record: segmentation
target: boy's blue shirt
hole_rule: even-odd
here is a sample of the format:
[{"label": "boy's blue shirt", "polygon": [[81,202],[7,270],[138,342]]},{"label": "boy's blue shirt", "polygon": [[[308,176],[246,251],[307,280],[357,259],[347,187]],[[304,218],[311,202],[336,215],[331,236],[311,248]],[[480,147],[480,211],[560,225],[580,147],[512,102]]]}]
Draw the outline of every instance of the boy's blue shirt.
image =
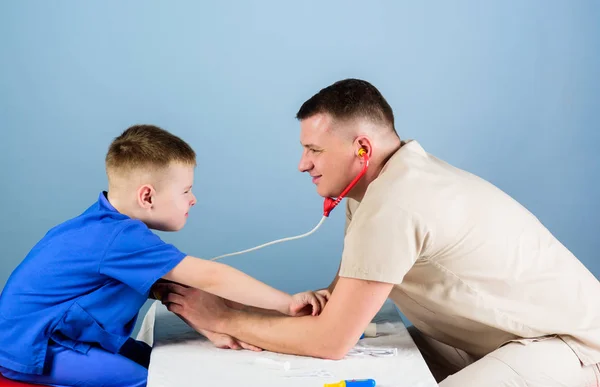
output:
[{"label": "boy's blue shirt", "polygon": [[82,214],[51,229],[34,247],[11,275],[0,297],[0,366],[24,373],[42,374],[44,367],[49,339],[85,354],[91,346],[98,346],[116,354],[132,332],[139,310],[147,299],[152,285],[177,265],[186,255],[170,244],[165,243],[142,222],[119,213],[109,202],[102,191],[98,200]]}]

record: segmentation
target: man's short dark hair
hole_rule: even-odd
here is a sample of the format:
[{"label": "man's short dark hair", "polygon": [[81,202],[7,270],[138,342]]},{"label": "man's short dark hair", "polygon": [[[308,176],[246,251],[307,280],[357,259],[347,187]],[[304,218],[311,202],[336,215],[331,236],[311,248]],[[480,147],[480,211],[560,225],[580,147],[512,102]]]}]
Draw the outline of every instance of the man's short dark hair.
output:
[{"label": "man's short dark hair", "polygon": [[322,89],[303,104],[296,115],[297,120],[302,120],[321,113],[328,113],[336,120],[344,121],[357,118],[365,118],[377,123],[389,126],[391,130],[395,132],[393,110],[376,87],[366,81],[358,79],[345,79],[336,82],[328,87]]}]

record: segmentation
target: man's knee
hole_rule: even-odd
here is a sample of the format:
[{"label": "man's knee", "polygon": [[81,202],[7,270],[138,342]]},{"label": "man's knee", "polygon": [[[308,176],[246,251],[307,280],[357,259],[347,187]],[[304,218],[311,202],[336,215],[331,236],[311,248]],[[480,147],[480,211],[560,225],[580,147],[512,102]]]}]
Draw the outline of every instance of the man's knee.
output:
[{"label": "man's knee", "polygon": [[574,352],[561,340],[557,338],[549,338],[527,344],[516,343],[510,343],[490,353],[471,365],[445,379],[439,386],[446,387],[453,387],[460,386],[464,387],[485,385],[491,387],[512,386],[543,387],[562,386],[587,387],[596,385],[596,375],[593,367],[583,367]]},{"label": "man's knee", "polygon": [[423,334],[413,326],[407,329],[426,362],[429,369],[438,383],[448,376],[459,371],[476,360],[472,356],[461,350],[440,342],[428,336]]},{"label": "man's knee", "polygon": [[439,387],[474,387],[478,386],[495,387],[528,387],[524,379],[514,370],[502,361],[489,355],[488,355],[454,374],[450,375],[439,383]]}]

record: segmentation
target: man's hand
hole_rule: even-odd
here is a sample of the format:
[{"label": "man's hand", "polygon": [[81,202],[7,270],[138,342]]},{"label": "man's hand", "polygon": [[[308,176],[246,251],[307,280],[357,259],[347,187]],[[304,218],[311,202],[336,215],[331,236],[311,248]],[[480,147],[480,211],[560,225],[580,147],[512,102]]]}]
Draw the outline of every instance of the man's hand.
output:
[{"label": "man's hand", "polygon": [[226,334],[218,333],[202,329],[197,331],[206,337],[212,342],[215,347],[223,349],[231,349],[236,350],[245,349],[258,352],[263,350],[262,349],[252,345],[239,340]]},{"label": "man's hand", "polygon": [[162,295],[161,302],[166,305],[168,310],[183,318],[191,327],[198,331],[202,329],[215,332],[213,328],[219,321],[227,317],[230,309],[222,298],[198,289],[171,283],[164,286],[160,292]]},{"label": "man's hand", "polygon": [[229,309],[223,299],[209,293],[193,288],[173,283],[164,283],[153,286],[153,291],[163,304],[167,306],[167,309],[177,315],[191,327],[209,339],[217,348],[243,349],[242,348],[254,351],[261,351],[262,349],[239,340],[231,336],[206,329],[207,326],[211,325],[211,321],[218,320],[221,315]]},{"label": "man's hand", "polygon": [[326,288],[315,292],[309,291],[296,294],[292,296],[292,300],[289,306],[289,309],[286,314],[293,316],[302,316],[311,315],[316,316],[321,313],[329,299],[330,295],[329,291]]}]

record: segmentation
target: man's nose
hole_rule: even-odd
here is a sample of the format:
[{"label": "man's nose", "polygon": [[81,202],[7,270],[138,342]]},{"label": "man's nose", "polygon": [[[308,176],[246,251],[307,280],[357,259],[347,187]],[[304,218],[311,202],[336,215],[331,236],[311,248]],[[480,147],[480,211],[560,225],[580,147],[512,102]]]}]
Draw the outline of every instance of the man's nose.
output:
[{"label": "man's nose", "polygon": [[304,155],[303,155],[300,160],[298,167],[299,171],[302,172],[306,172],[313,168],[313,163]]}]

